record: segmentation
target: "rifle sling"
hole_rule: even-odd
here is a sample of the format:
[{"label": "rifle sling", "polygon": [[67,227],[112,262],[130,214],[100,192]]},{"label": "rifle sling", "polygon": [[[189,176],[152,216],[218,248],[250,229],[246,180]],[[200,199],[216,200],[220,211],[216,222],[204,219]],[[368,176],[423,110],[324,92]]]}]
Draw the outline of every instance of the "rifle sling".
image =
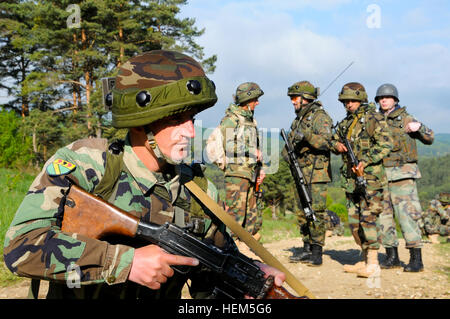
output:
[{"label": "rifle sling", "polygon": [[230,229],[235,234],[267,264],[285,273],[286,277],[286,282],[301,296],[307,296],[308,298],[315,299],[313,294],[282,264],[272,255],[257,241],[228,214],[198,186],[192,179],[184,184],[187,189],[196,197]]}]

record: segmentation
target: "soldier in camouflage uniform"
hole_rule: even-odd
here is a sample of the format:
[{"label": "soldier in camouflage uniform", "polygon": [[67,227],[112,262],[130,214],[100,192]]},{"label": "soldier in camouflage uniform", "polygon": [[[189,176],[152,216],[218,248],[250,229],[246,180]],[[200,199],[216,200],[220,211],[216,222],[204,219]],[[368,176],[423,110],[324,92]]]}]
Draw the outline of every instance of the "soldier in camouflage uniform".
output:
[{"label": "soldier in camouflage uniform", "polygon": [[341,221],[338,215],[334,212],[330,210],[327,210],[327,229],[326,236],[334,236],[332,235],[342,236],[344,235],[345,229],[344,225]]},{"label": "soldier in camouflage uniform", "polygon": [[450,193],[443,192],[437,195],[435,199],[431,200],[429,208],[422,213],[423,233],[430,238],[432,243],[439,243],[438,236],[447,236],[447,242],[450,242]]},{"label": "soldier in camouflage uniform", "polygon": [[258,209],[257,200],[256,187],[261,184],[264,178],[264,171],[256,168],[262,164],[262,155],[258,136],[257,123],[254,117],[254,112],[255,108],[259,103],[259,99],[264,93],[256,83],[251,82],[247,82],[239,85],[234,96],[234,103],[230,103],[221,121],[219,126],[223,140],[223,146],[226,158],[226,163],[224,168],[226,192],[226,200],[227,212],[250,233],[256,237],[262,225],[262,211]]},{"label": "soldier in camouflage uniform", "polygon": [[386,250],[387,257],[386,262],[381,265],[382,268],[396,268],[401,266],[397,251],[398,243],[394,214],[400,225],[401,230],[406,243],[406,247],[410,252],[410,262],[403,270],[409,272],[416,272],[424,270],[421,256],[422,236],[418,223],[422,212],[415,180],[421,177],[417,163],[418,159],[416,138],[425,144],[432,144],[434,139],[434,132],[415,119],[407,112],[406,108],[399,105],[399,95],[396,87],[391,84],[383,84],[378,88],[375,99],[380,108],[380,113],[384,115],[392,134],[393,140],[393,148],[390,154],[382,160],[388,180],[388,191],[385,195],[384,211],[380,216],[380,223],[382,238],[382,243]]},{"label": "soldier in camouflage uniform", "polygon": [[[297,210],[298,221],[304,245],[303,251],[290,257],[290,262],[304,262],[312,266],[320,266],[322,262],[322,250],[325,243],[326,221],[327,217],[326,208],[326,197],[328,185],[331,181],[330,152],[329,148],[331,137],[332,120],[323,107],[321,102],[316,100],[318,96],[318,90],[309,81],[299,81],[289,87],[287,93],[295,109],[296,116],[290,128],[289,138],[293,146],[300,167],[311,192],[312,205],[316,218],[315,222],[307,222],[303,210]],[[286,156],[285,148],[282,155]]]},{"label": "soldier in camouflage uniform", "polygon": [[[378,222],[378,217],[383,209],[383,191],[387,185],[387,180],[382,163],[382,159],[387,156],[392,148],[392,138],[386,122],[383,116],[376,112],[375,104],[368,104],[367,95],[364,87],[360,83],[352,82],[344,85],[339,95],[339,101],[343,103],[347,111],[347,116],[337,124],[332,143],[332,151],[337,154],[342,153],[344,163],[341,169],[341,184],[346,193],[349,226],[356,243],[361,246],[364,260],[354,265],[344,265],[344,271],[357,273],[361,277],[368,277],[379,270],[377,253],[380,245],[380,234]],[[358,168],[354,168],[351,164],[345,145],[341,141],[342,135],[348,139],[359,162]],[[362,196],[356,185],[356,171],[364,176],[366,183],[367,200]]]},{"label": "soldier in camouflage uniform", "polygon": [[[36,177],[18,210],[5,237],[4,262],[15,275],[50,281],[47,298],[181,298],[181,291],[187,279],[185,275],[175,272],[171,266],[176,265],[198,266],[198,259],[169,254],[159,247],[131,239],[108,242],[94,239],[74,233],[61,232],[58,209],[62,198],[62,191],[68,188],[67,176],[85,190],[102,197],[118,207],[138,217],[144,221],[157,223],[172,222],[180,226],[196,220],[196,225],[204,225],[192,230],[197,235],[213,238],[217,246],[235,245],[222,226],[213,225],[199,204],[180,182],[181,168],[192,169],[194,179],[212,198],[217,198],[217,190],[202,174],[202,170],[197,166],[180,165],[189,150],[189,139],[194,136],[193,115],[214,105],[217,100],[214,84],[206,77],[199,63],[184,54],[157,49],[134,57],[120,67],[112,94],[107,96],[107,104],[112,105],[112,123],[115,128],[129,128],[125,141],[109,144],[106,139],[82,139],[60,149],[49,160],[40,174]],[[201,271],[194,271],[190,288],[192,297],[203,297],[210,294],[212,288]],[[264,270],[275,273],[278,278],[277,285],[284,275],[269,267],[261,265]],[[72,285],[67,284],[71,278]]]}]

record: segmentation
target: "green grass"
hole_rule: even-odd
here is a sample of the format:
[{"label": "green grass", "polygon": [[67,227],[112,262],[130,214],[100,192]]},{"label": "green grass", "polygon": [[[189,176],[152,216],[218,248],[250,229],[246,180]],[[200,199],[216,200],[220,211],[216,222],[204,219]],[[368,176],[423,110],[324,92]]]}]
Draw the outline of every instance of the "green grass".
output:
[{"label": "green grass", "polygon": [[297,237],[300,235],[296,217],[293,215],[288,215],[285,217],[280,217],[276,220],[274,220],[265,213],[261,230],[261,242],[266,243],[280,240],[284,239]]},{"label": "green grass", "polygon": [[[438,251],[439,255],[446,257],[445,259],[448,261],[450,256],[450,243],[446,243],[447,237],[440,236],[439,238],[440,244],[438,245],[432,245],[435,247],[437,246]],[[438,272],[439,272],[447,276],[447,279],[449,283],[450,281],[450,265],[448,262],[440,268]]]},{"label": "green grass", "polygon": [[9,169],[0,168],[0,186],[2,190],[2,196],[0,196],[0,286],[6,286],[18,281],[22,280],[22,279],[12,274],[6,267],[3,261],[3,246],[5,234],[11,223],[15,213],[23,199],[28,189],[35,177],[35,175],[19,172],[21,171]]}]

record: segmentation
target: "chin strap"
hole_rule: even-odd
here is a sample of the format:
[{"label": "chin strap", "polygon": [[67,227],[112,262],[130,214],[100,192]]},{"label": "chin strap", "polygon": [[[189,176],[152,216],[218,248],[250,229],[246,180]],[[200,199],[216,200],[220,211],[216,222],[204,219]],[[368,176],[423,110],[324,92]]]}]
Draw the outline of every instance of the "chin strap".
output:
[{"label": "chin strap", "polygon": [[177,165],[181,163],[182,161],[183,160],[177,161],[176,161],[163,154],[158,145],[153,134],[149,129],[147,133],[147,137],[150,147],[154,153],[159,163],[168,163],[173,165]]}]

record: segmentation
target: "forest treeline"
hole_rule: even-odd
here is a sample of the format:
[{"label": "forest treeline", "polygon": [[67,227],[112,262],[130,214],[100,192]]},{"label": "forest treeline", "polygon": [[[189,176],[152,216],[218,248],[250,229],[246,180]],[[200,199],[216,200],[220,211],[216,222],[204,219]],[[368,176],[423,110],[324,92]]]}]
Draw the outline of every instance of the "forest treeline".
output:
[{"label": "forest treeline", "polygon": [[[36,165],[42,164],[57,148],[79,138],[88,136],[109,137],[118,132],[110,128],[110,117],[103,105],[101,82],[102,77],[114,76],[114,70],[132,56],[147,51],[157,49],[170,49],[188,53],[202,63],[208,74],[214,71],[217,56],[205,57],[201,46],[195,40],[205,32],[196,27],[194,18],[179,18],[179,12],[188,0],[143,0],[135,1],[113,0],[37,0],[10,0],[0,2],[0,94],[9,98],[0,109],[14,113],[22,119],[20,126],[20,136],[15,136],[16,147],[24,150],[16,160],[9,153],[7,163],[20,162],[25,165],[31,158]],[[2,115],[2,121],[8,121],[8,115]]]},{"label": "forest treeline", "polygon": [[[214,72],[217,56],[205,57],[201,46],[195,40],[204,33],[204,29],[198,29],[193,18],[178,18],[181,8],[188,0],[146,1],[100,0],[63,1],[38,0],[12,0],[0,3],[0,92],[5,92],[10,99],[0,106],[0,166],[23,170],[32,167],[39,170],[45,161],[59,148],[77,139],[91,136],[111,138],[123,134],[111,128],[109,112],[103,106],[101,81],[103,77],[114,76],[114,70],[132,56],[145,51],[164,48],[186,52],[201,62],[208,73]],[[449,165],[450,155],[450,134],[445,134],[438,137],[432,146],[422,146],[419,142],[419,153],[423,155],[419,162],[422,178],[418,183],[419,194],[422,204],[427,206],[429,201],[440,191],[450,191]],[[278,172],[268,175],[262,187],[265,205],[275,214],[282,214],[287,210],[295,211],[294,184],[287,164],[281,157]],[[345,209],[345,198],[339,187],[339,166],[343,163],[338,156],[332,156],[333,183],[328,193],[327,207],[341,214]],[[223,173],[209,164],[206,172],[223,192]]]}]

